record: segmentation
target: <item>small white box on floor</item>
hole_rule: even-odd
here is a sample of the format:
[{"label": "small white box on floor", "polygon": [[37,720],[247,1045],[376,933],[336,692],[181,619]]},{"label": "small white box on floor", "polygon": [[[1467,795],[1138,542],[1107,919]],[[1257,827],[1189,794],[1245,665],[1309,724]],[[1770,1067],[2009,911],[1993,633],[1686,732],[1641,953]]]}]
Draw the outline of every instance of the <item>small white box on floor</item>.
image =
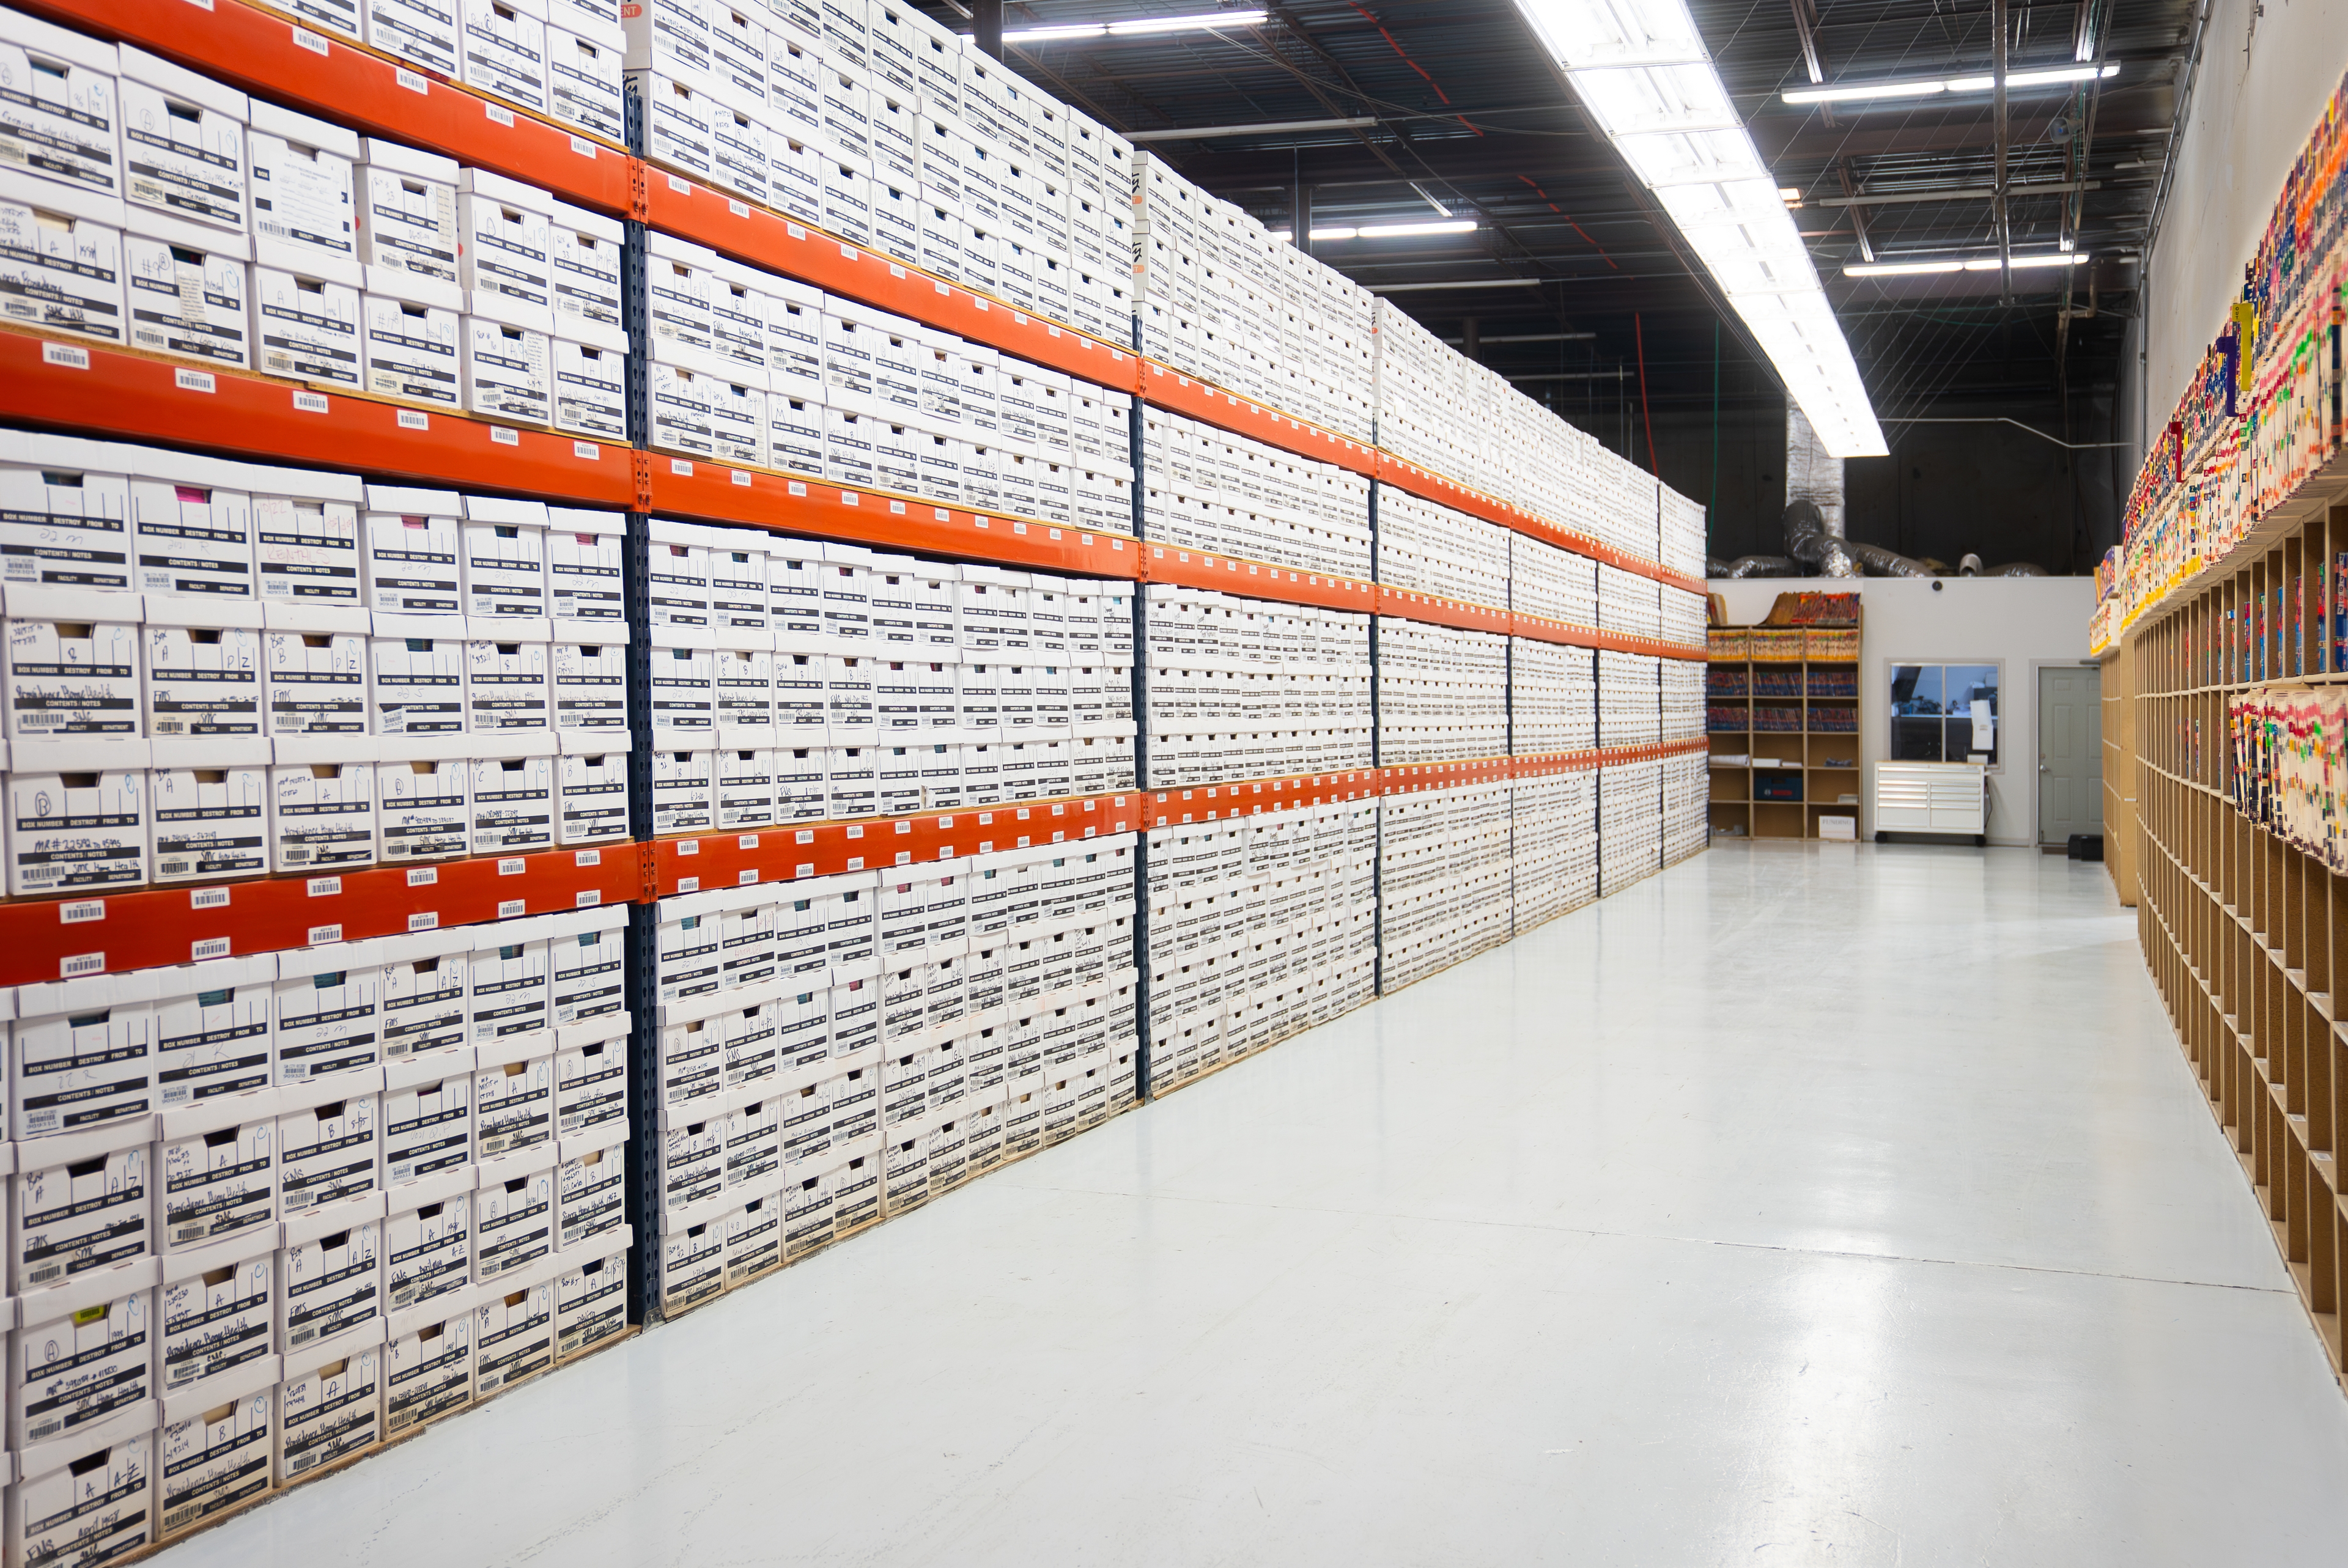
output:
[{"label": "small white box on floor", "polygon": [[223,1388],[166,1402],[160,1436],[160,1512],[165,1538],[197,1528],[210,1520],[251,1502],[271,1491],[273,1474],[267,1459],[275,1443],[276,1369],[274,1366],[222,1377]]},{"label": "small white box on floor", "polygon": [[554,1282],[551,1276],[502,1292],[490,1286],[475,1309],[477,1398],[485,1399],[549,1369],[554,1363]]},{"label": "small white box on floor", "polygon": [[591,1352],[623,1334],[626,1328],[627,1247],[622,1244],[583,1262],[571,1264],[555,1280],[556,1359],[560,1363]]},{"label": "small white box on floor", "polygon": [[386,1349],[385,1438],[393,1439],[469,1406],[474,1398],[473,1315],[469,1299],[453,1299],[437,1303],[394,1327]]},{"label": "small white box on floor", "polygon": [[723,1288],[723,1226],[714,1218],[662,1236],[661,1300],[664,1315],[680,1313],[716,1296]]}]

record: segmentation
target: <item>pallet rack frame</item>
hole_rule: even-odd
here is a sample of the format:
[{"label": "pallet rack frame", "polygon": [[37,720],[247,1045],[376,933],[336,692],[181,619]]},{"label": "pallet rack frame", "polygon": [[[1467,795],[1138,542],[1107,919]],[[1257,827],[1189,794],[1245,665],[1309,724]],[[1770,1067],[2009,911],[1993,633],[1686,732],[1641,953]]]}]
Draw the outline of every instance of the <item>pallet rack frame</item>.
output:
[{"label": "pallet rack frame", "polygon": [[[631,356],[629,446],[0,329],[0,419],[24,425],[628,511],[632,593],[642,596],[647,517],[654,512],[1085,577],[1181,585],[1369,614],[1373,651],[1385,617],[1661,659],[1702,659],[1702,649],[1384,585],[1218,554],[1148,545],[1138,487],[1129,537],[961,508],[781,472],[703,462],[648,449],[644,355]],[[642,334],[644,235],[653,227],[1134,396],[1131,455],[1138,469],[1145,404],[1368,477],[1374,550],[1377,489],[1385,485],[1689,593],[1704,584],[1440,475],[1100,340],[686,179],[615,144],[574,132],[245,0],[28,0],[29,8],[88,33],[138,44],[246,90],[508,175],[625,220],[629,323]],[[1375,681],[1372,681],[1372,768],[1348,774],[1247,780],[1188,791],[1149,791],[1146,732],[1136,736],[1137,789],[970,811],[624,843],[314,878],[276,877],[86,898],[0,902],[0,984],[97,973],[612,903],[632,904],[631,958],[650,960],[654,899],[694,887],[789,879],[864,866],[935,858],[994,825],[1086,837],[1128,832],[1198,809],[1226,815],[1683,754],[1701,741],[1393,769],[1377,765]],[[631,1323],[659,1317],[658,1245],[644,1189],[648,1125],[631,1140],[630,1218],[638,1235]],[[648,701],[649,616],[633,605],[632,702]],[[1138,1099],[1148,1097],[1148,965],[1138,977]],[[648,763],[631,763],[631,821],[650,826]],[[1135,658],[1135,714],[1147,713],[1146,661]],[[1147,897],[1136,899],[1136,942],[1147,952]],[[1137,654],[1143,645],[1143,595],[1133,595]],[[1137,837],[1137,873],[1147,888],[1147,835]],[[648,1081],[635,1086],[639,1112],[654,1103]]]}]

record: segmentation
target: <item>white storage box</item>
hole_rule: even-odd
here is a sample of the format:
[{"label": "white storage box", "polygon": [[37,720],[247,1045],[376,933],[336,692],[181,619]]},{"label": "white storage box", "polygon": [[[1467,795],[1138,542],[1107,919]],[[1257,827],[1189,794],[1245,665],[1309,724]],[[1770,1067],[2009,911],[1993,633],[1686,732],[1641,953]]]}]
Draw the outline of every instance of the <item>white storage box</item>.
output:
[{"label": "white storage box", "polygon": [[460,1171],[415,1184],[405,1195],[417,1201],[405,1206],[396,1202],[384,1226],[387,1255],[386,1288],[389,1311],[397,1317],[413,1314],[420,1308],[448,1311],[468,1298],[473,1256],[473,1198],[469,1173]]},{"label": "white storage box", "polygon": [[247,139],[251,181],[251,225],[255,264],[355,290],[363,286],[364,275],[358,254],[355,204],[355,165],[362,152],[359,138],[350,131],[263,100],[250,100]]},{"label": "white storage box", "polygon": [[310,1360],[309,1356],[288,1360],[281,1387],[274,1472],[281,1484],[288,1484],[370,1449],[383,1440],[385,1350],[380,1346],[366,1346],[314,1365],[297,1365]]},{"label": "white storage box", "polygon": [[[329,871],[375,864],[380,856],[375,794],[376,766],[371,760],[331,763],[288,763],[270,768],[272,864],[278,873]],[[287,739],[275,742],[280,755],[305,745],[324,750],[374,750],[365,737],[328,736],[314,741]]]},{"label": "white storage box", "polygon": [[[459,234],[456,185],[459,169],[453,159],[382,139],[363,138],[357,176],[358,232],[367,294],[401,300],[447,312],[451,319],[464,309],[464,294],[458,280]],[[396,15],[399,0],[379,0],[386,15]]]},{"label": "white storage box", "polygon": [[386,953],[383,941],[369,940],[320,944],[280,954],[275,1011],[275,1042],[280,1082],[287,1086],[349,1082],[352,1091],[371,1091],[381,1084],[385,1019],[382,1006]]},{"label": "white storage box", "polygon": [[378,1343],[384,1330],[383,1223],[370,1220],[316,1235],[302,1224],[287,1225],[285,1243],[280,1254],[281,1296],[280,1344],[285,1356]]},{"label": "white storage box", "polygon": [[554,1364],[553,1280],[543,1278],[500,1294],[492,1288],[475,1308],[475,1341],[477,1363],[477,1398],[485,1399],[547,1369]]},{"label": "white storage box", "polygon": [[217,1378],[259,1367],[274,1382],[279,1363],[273,1350],[276,1316],[275,1226],[218,1245],[186,1251],[164,1261],[160,1294],[161,1394],[166,1399],[210,1386],[216,1398]]},{"label": "white storage box", "polygon": [[362,345],[364,388],[370,395],[400,399],[456,412],[464,404],[464,317],[448,307],[370,291],[361,296]]},{"label": "white storage box", "polygon": [[386,763],[377,772],[379,830],[383,862],[393,864],[461,857],[470,854],[469,758],[446,757],[438,759]]},{"label": "white storage box", "polygon": [[[460,609],[458,569],[461,499],[456,492],[369,485],[362,524],[366,606],[373,610],[408,616],[457,616]],[[451,621],[450,636],[457,636],[461,623]]]}]

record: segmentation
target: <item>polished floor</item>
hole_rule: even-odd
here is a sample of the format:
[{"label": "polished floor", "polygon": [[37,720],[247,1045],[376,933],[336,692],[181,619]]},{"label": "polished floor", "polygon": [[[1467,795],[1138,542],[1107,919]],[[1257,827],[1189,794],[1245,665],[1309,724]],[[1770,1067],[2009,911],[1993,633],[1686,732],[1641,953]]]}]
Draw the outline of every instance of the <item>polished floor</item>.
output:
[{"label": "polished floor", "polygon": [[2178,1054],[2104,869],[2007,850],[1731,844],[1474,960],[173,1549],[164,1566],[994,1564],[2339,1564],[2348,1545],[2348,1413],[2242,1176]]}]

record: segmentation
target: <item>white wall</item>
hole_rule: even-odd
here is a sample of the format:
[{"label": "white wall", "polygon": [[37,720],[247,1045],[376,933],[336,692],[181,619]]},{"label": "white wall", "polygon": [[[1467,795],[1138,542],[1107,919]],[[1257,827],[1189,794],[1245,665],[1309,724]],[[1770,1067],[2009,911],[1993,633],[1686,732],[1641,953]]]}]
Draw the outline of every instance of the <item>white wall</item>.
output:
[{"label": "white wall", "polygon": [[[2178,144],[2177,174],[2146,281],[2146,379],[2141,436],[2148,442],[2165,424],[2205,350],[2220,331],[2286,177],[2348,64],[2348,6],[2338,0],[2213,0],[2188,118]],[[2148,137],[2138,143],[2157,169],[2161,143]]]},{"label": "white wall", "polygon": [[1889,666],[1898,662],[2003,662],[2001,767],[1991,778],[1990,842],[2030,845],[2036,838],[2036,683],[2032,661],[2089,663],[2087,629],[2095,600],[2095,579],[2084,576],[2011,579],[1753,579],[1710,582],[1711,590],[1723,596],[1730,624],[1757,624],[1766,619],[1778,593],[1791,591],[1858,591],[1863,606],[1860,696],[1861,834],[1874,832],[1870,805],[1872,769],[1890,751]]}]

